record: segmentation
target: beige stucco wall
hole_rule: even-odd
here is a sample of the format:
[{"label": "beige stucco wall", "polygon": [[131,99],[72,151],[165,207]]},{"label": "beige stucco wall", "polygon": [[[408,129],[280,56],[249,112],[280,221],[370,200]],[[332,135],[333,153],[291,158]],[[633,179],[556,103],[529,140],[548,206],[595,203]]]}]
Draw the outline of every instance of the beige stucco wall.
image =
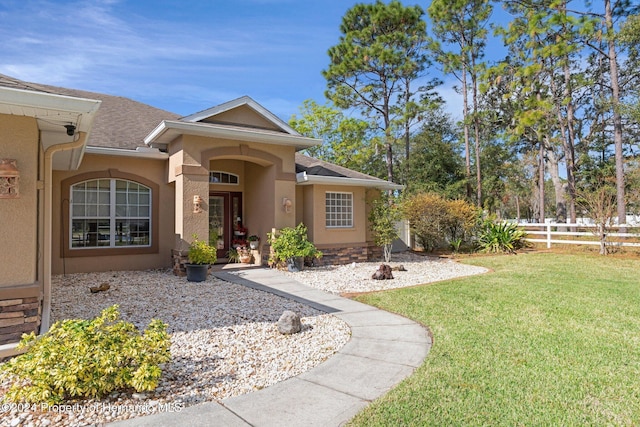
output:
[{"label": "beige stucco wall", "polygon": [[280,129],[274,124],[262,116],[258,114],[251,108],[245,105],[230,110],[228,111],[217,114],[210,120],[205,119],[204,122],[223,123],[235,124],[240,123],[254,127],[279,131]]},{"label": "beige stucco wall", "polygon": [[37,263],[38,197],[37,190],[38,156],[39,138],[37,124],[35,118],[5,115],[0,115],[0,158],[15,159],[20,173],[19,184],[19,198],[13,199],[0,199],[0,234],[1,238],[0,287],[16,285],[31,284],[37,280]]},{"label": "beige stucco wall", "polygon": [[[295,210],[287,214],[282,207],[282,199],[286,197],[295,202],[296,195],[295,184],[295,147],[282,146],[252,142],[241,142],[222,139],[185,135],[180,138],[181,157],[182,165],[178,164],[178,153],[171,155],[177,161],[171,164],[172,170],[178,170],[181,166],[184,171],[193,171],[193,175],[186,172],[176,178],[176,204],[183,193],[185,207],[191,202],[194,191],[203,191],[199,185],[195,190],[191,181],[198,179],[194,171],[207,175],[209,170],[217,170],[237,174],[240,179],[240,185],[208,184],[208,191],[235,192],[243,192],[243,225],[248,228],[250,234],[256,234],[261,237],[262,242],[266,241],[266,234],[273,227],[279,228],[295,225]],[[202,234],[206,225],[200,221],[189,222],[190,214],[185,211],[183,224],[176,228],[176,233],[181,236],[183,243],[191,241],[192,232]],[[208,220],[208,204],[201,218]],[[177,224],[181,222],[181,216],[176,212]]]},{"label": "beige stucco wall", "polygon": [[[305,186],[305,219],[310,218],[305,223],[310,230],[310,238],[316,245],[357,244],[361,244],[367,241],[366,197],[365,188],[352,186],[342,186],[314,185],[312,186]],[[326,192],[347,192],[353,194],[353,227],[349,228],[334,228],[326,227],[325,214],[325,196]]]},{"label": "beige stucco wall", "polygon": [[[136,270],[152,268],[163,268],[171,266],[171,250],[174,246],[175,240],[174,217],[176,210],[174,206],[174,188],[179,187],[179,182],[167,184],[167,170],[168,162],[164,160],[145,159],[136,157],[108,156],[85,154],[80,168],[76,171],[53,171],[53,185],[52,240],[53,244],[52,253],[52,274],[64,273],[121,270]],[[61,249],[62,243],[62,211],[63,203],[68,203],[69,194],[61,194],[61,184],[64,179],[90,172],[104,172],[114,168],[121,172],[138,176],[159,184],[158,194],[153,194],[158,200],[159,211],[158,216],[158,253],[81,257],[63,257]]]}]

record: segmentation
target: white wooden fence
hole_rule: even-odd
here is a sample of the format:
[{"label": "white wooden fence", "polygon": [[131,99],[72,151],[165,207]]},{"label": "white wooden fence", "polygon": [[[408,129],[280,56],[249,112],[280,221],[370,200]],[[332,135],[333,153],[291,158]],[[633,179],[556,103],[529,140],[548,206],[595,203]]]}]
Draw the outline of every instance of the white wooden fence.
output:
[{"label": "white wooden fence", "polygon": [[[568,244],[591,245],[600,245],[598,234],[599,225],[589,224],[547,223],[519,223],[519,227],[526,231],[527,235],[526,240],[530,242],[541,243],[546,243],[547,248],[551,248],[552,244]],[[614,230],[622,227],[615,225],[606,228],[606,243],[608,246],[627,247],[640,247],[640,227],[636,226],[624,226],[626,232],[614,232]]]}]

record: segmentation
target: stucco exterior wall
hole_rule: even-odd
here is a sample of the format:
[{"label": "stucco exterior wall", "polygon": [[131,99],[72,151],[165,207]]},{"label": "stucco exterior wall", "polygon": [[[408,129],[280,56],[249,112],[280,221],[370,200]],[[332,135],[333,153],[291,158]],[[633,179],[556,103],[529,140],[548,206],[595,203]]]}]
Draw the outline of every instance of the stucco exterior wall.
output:
[{"label": "stucco exterior wall", "polygon": [[0,265],[0,288],[18,285],[31,284],[37,281],[37,264],[38,248],[37,241],[38,219],[38,197],[37,190],[39,135],[36,120],[32,118],[6,115],[0,115],[0,158],[15,159],[20,173],[19,182],[19,198],[0,199],[0,235],[2,239],[1,251],[2,261]]},{"label": "stucco exterior wall", "polygon": [[[153,268],[171,267],[171,251],[175,243],[175,211],[174,189],[178,186],[178,182],[167,184],[167,161],[146,159],[134,157],[110,156],[85,154],[81,167],[76,171],[53,171],[53,222],[52,274],[118,270],[137,270]],[[63,218],[66,213],[64,207],[68,205],[69,193],[63,194],[62,181],[82,174],[93,173],[106,174],[110,170],[115,170],[119,173],[140,177],[157,184],[157,193],[152,195],[158,202],[157,222],[158,222],[157,250],[152,253],[136,253],[131,247],[130,252],[117,255],[64,256],[62,232],[68,233],[69,218]],[[99,253],[104,249],[96,249],[92,253]]]},{"label": "stucco exterior wall", "polygon": [[[312,211],[308,213],[311,217],[308,227],[309,229],[313,223],[313,235],[312,239],[316,246],[331,245],[358,244],[363,244],[367,238],[367,223],[365,199],[365,190],[363,187],[318,185],[308,186],[312,188],[312,193],[305,197],[305,204],[310,198],[312,205]],[[334,228],[326,226],[325,215],[325,202],[326,192],[345,192],[353,194],[353,227],[345,228]]]},{"label": "stucco exterior wall", "polygon": [[271,122],[266,119],[262,116],[258,114],[251,108],[245,105],[217,114],[211,119],[205,119],[204,122],[233,124],[242,123],[258,128],[263,128],[273,130],[279,130],[279,128]]}]

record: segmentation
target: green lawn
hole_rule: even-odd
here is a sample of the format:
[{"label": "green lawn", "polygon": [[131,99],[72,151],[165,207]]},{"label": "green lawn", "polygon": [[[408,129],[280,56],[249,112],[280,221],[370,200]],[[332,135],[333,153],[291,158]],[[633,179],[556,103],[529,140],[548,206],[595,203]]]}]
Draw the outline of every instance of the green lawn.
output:
[{"label": "green lawn", "polygon": [[359,414],[351,424],[364,426],[439,425],[445,426],[472,425],[539,426],[640,425],[640,259],[624,259],[585,254],[533,253],[470,259],[464,262],[490,267],[494,272],[479,276],[361,296],[358,300],[409,317],[429,327],[433,333],[434,344],[423,365],[407,380]]}]

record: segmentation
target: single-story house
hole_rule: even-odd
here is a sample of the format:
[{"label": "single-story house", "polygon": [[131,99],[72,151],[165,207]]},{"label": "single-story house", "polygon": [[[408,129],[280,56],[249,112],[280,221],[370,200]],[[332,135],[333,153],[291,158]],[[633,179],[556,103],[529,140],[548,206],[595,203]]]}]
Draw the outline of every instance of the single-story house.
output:
[{"label": "single-story house", "polygon": [[377,196],[380,190],[397,189],[398,185],[300,154],[305,149],[322,141],[304,137],[248,96],[185,117],[122,97],[26,82],[0,74],[0,209],[3,261],[0,265],[0,357],[10,353],[23,332],[44,332],[50,327],[51,275],[64,273],[171,268],[180,275],[187,249],[194,236],[204,240],[215,230],[219,258],[224,258],[239,230],[262,238],[256,263],[264,263],[268,255],[267,232],[303,223],[308,227],[309,238],[324,254],[324,263],[346,263],[379,257],[368,226],[368,200]]}]

